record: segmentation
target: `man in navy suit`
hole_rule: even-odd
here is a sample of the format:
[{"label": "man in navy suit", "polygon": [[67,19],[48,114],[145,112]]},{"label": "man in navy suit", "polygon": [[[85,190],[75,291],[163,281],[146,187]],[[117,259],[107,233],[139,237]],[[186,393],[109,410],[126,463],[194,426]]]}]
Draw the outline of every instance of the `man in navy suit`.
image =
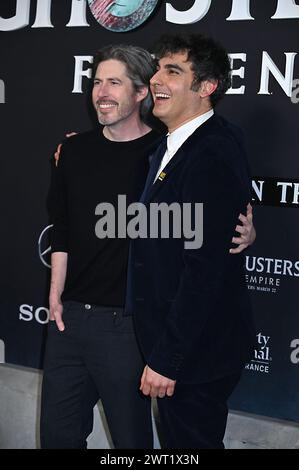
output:
[{"label": "man in navy suit", "polygon": [[[151,80],[151,89],[154,100],[154,115],[167,125],[169,132],[152,158],[151,168],[141,200],[149,210],[151,203],[184,204],[203,203],[203,243],[201,248],[186,248],[186,238],[140,238],[132,241],[128,279],[128,302],[134,313],[137,336],[147,364],[142,375],[140,389],[146,395],[157,397],[164,442],[167,448],[222,448],[227,418],[227,400],[238,382],[243,368],[253,352],[255,334],[243,269],[244,263],[243,253],[230,256],[229,249],[238,215],[244,212],[250,199],[250,180],[241,131],[236,127],[214,113],[214,107],[230,86],[230,63],[226,52],[219,44],[200,35],[185,36],[164,36],[158,45],[155,54],[158,64],[156,73]],[[197,219],[193,213],[193,222]]]}]

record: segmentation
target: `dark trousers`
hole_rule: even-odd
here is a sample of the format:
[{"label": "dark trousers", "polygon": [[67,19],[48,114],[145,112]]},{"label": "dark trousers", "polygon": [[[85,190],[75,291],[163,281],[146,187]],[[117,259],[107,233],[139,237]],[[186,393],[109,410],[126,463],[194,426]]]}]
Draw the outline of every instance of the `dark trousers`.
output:
[{"label": "dark trousers", "polygon": [[161,442],[162,447],[170,449],[224,449],[223,440],[225,432],[228,412],[227,401],[240,378],[240,374],[236,374],[210,383],[198,384],[185,384],[177,383],[173,397],[166,397],[157,399],[162,431]]},{"label": "dark trousers", "polygon": [[63,314],[65,330],[61,333],[53,321],[49,322],[47,343],[45,356],[41,406],[41,448],[87,448],[86,440],[93,428],[93,409],[98,400],[101,399],[113,442],[116,448],[152,448],[153,444],[150,400],[139,391],[139,386],[144,364],[138,348],[133,327],[132,317],[123,315],[123,309],[117,308],[89,306],[75,302],[65,302]]}]

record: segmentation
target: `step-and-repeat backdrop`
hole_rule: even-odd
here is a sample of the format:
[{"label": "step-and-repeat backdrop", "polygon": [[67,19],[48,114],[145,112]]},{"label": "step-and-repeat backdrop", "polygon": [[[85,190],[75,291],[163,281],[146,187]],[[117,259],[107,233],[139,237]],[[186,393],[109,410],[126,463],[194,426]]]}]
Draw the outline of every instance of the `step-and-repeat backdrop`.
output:
[{"label": "step-and-repeat backdrop", "polygon": [[218,111],[242,127],[246,134],[253,180],[254,218],[258,234],[256,242],[246,253],[246,277],[252,300],[257,327],[257,348],[251,362],[246,365],[243,378],[231,401],[232,408],[274,417],[299,421],[299,163],[298,155],[299,89],[299,59],[298,50],[299,2],[292,0],[173,0],[168,2],[149,0],[0,0],[0,156],[1,193],[0,206],[1,223],[0,322],[0,361],[41,369],[46,329],[49,314],[47,297],[50,273],[49,225],[46,204],[49,181],[49,161],[56,146],[68,131],[83,131],[91,127],[93,118],[90,103],[90,81],[92,57],[98,48],[109,43],[129,43],[149,48],[162,32],[202,32],[220,40],[229,51],[233,65],[233,84]]}]

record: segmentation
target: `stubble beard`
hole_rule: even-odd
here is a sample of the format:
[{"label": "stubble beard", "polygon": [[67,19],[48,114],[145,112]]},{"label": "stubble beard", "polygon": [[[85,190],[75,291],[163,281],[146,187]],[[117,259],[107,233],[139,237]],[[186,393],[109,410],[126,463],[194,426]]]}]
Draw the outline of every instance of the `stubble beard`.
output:
[{"label": "stubble beard", "polygon": [[120,122],[125,120],[130,117],[134,110],[128,105],[127,106],[119,107],[117,108],[117,112],[114,116],[104,115],[97,109],[97,114],[98,120],[101,125],[108,126],[112,126],[117,124]]}]

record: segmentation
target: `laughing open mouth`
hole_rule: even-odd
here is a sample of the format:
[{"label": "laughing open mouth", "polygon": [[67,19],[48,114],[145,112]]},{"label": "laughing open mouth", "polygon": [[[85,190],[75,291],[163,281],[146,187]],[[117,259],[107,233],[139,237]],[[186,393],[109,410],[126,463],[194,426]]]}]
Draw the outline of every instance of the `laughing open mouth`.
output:
[{"label": "laughing open mouth", "polygon": [[168,94],[160,92],[156,92],[158,93],[155,93],[155,98],[158,100],[162,100],[169,99],[171,96]]}]

